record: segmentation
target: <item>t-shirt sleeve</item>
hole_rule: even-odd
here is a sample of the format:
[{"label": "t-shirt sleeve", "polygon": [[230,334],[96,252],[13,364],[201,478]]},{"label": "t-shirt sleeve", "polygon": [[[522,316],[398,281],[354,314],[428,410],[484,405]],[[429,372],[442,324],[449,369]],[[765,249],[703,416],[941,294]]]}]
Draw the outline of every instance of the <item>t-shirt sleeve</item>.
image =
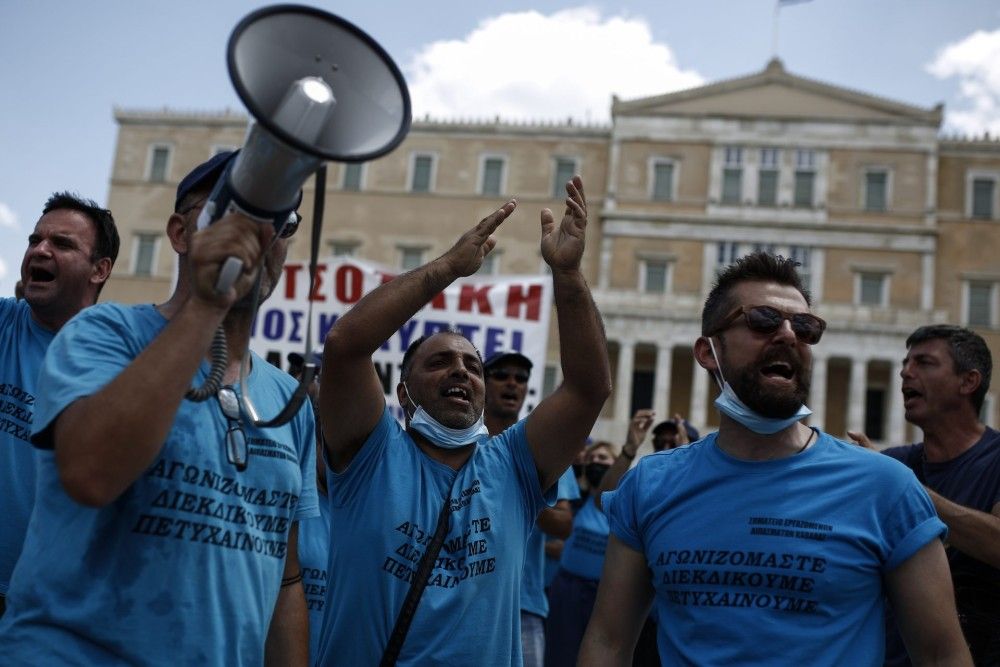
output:
[{"label": "t-shirt sleeve", "polygon": [[899,474],[906,474],[910,476],[903,480],[903,489],[894,505],[890,506],[883,518],[883,536],[885,548],[884,571],[891,571],[907,560],[932,540],[946,537],[948,527],[939,519],[927,493],[908,470],[900,470]]},{"label": "t-shirt sleeve", "polygon": [[38,377],[38,403],[34,418],[32,441],[37,447],[52,449],[52,425],[60,413],[74,401],[96,393],[114,379],[145,347],[133,334],[122,309],[108,305],[88,308],[64,325],[49,347]]},{"label": "t-shirt sleeve", "polygon": [[557,483],[557,500],[575,500],[580,498],[579,486],[572,468],[568,468],[559,479]]},{"label": "t-shirt sleeve", "polygon": [[366,490],[371,479],[394,431],[401,431],[400,427],[386,405],[381,417],[373,430],[355,456],[343,472],[337,473],[330,468],[328,459],[324,456],[328,483],[328,495],[333,506],[341,507],[350,502],[360,493]]},{"label": "t-shirt sleeve", "polygon": [[603,510],[608,518],[610,530],[618,539],[631,548],[640,552],[644,550],[639,528],[639,517],[637,512],[640,471],[641,463],[627,472],[620,481],[616,489],[602,493],[601,498]]},{"label": "t-shirt sleeve", "polygon": [[320,516],[318,501],[319,503],[316,481],[316,434],[315,430],[316,420],[311,404],[307,401],[298,417],[302,426],[296,429],[299,442],[297,443],[302,481],[301,491],[295,513],[295,520],[301,520]]}]

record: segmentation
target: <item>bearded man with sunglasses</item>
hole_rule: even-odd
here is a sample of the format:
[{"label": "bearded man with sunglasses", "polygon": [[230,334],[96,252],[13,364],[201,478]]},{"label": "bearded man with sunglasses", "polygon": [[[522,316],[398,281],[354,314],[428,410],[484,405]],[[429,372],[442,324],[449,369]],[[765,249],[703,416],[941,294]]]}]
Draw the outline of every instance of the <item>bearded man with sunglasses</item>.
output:
[{"label": "bearded man with sunglasses", "polygon": [[883,614],[886,594],[901,616],[900,627],[916,664],[971,665],[971,660],[959,629],[941,536],[946,532],[925,492],[905,466],[801,424],[807,416],[813,345],[818,344],[827,325],[810,312],[810,301],[791,260],[755,252],[721,271],[702,312],[702,335],[694,344],[695,359],[719,382],[720,430],[692,445],[647,456],[623,478],[617,489],[601,496],[612,528],[598,597],[581,652],[580,665],[627,665],[650,604],[656,604],[659,654],[664,664],[735,665],[882,665],[884,638]]},{"label": "bearded man with sunglasses", "polygon": [[[229,215],[196,232],[198,216],[215,183],[235,154],[224,152],[197,167],[180,182],[166,234],[179,259],[177,287],[168,301],[157,306],[102,304],[89,309],[63,327],[51,345],[39,378],[40,393],[32,437],[36,445],[54,448],[54,455],[39,465],[37,499],[22,554],[12,577],[10,603],[0,625],[0,641],[5,664],[306,665],[308,660],[307,614],[296,547],[298,520],[319,515],[315,482],[315,423],[308,404],[286,425],[264,429],[244,422],[239,389],[233,386],[247,347],[255,304],[251,295],[260,272],[260,293],[265,299],[278,280],[288,247],[284,232],[239,215]],[[253,355],[247,387],[262,412],[275,414],[291,397],[296,383],[283,372]],[[229,357],[218,393],[201,402],[184,399],[189,388],[207,380],[209,345],[221,325]],[[220,267],[229,256],[243,260],[244,272],[226,293],[215,291]]]}]

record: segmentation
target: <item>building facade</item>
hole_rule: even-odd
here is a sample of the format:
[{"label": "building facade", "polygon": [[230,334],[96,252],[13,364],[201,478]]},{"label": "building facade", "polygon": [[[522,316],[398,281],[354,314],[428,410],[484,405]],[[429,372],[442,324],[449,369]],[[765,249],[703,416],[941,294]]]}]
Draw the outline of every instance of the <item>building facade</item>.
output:
[{"label": "building facade", "polygon": [[[594,436],[621,441],[633,409],[652,406],[661,417],[681,413],[703,431],[717,426],[714,381],[694,363],[691,347],[700,331],[700,308],[718,270],[746,252],[763,248],[798,260],[814,300],[814,310],[828,321],[828,331],[815,350],[810,422],[836,435],[863,429],[879,444],[897,444],[920,436],[903,419],[900,372],[907,334],[928,323],[960,323],[981,332],[996,355],[1000,351],[1000,144],[994,140],[941,138],[942,107],[921,108],[795,76],[774,59],[759,73],[666,95],[627,101],[613,99],[610,126],[416,120],[408,137],[392,154],[362,165],[330,164],[321,255],[355,255],[405,270],[443,253],[460,234],[510,196],[517,196],[520,210],[504,224],[484,272],[530,275],[545,270],[538,249],[538,209],[562,210],[562,185],[574,172],[584,176],[591,216],[585,271],[605,321],[616,387]],[[122,258],[104,298],[132,302],[165,299],[172,283],[173,259],[163,232],[178,179],[214,152],[241,145],[248,119],[242,115],[117,110],[119,133],[108,201],[122,229]],[[291,258],[308,259],[309,215],[290,249]],[[558,383],[558,341],[553,332],[545,385]],[[987,398],[983,416],[992,426],[1000,423],[995,387]],[[301,212],[311,211],[313,181],[308,182]]]}]

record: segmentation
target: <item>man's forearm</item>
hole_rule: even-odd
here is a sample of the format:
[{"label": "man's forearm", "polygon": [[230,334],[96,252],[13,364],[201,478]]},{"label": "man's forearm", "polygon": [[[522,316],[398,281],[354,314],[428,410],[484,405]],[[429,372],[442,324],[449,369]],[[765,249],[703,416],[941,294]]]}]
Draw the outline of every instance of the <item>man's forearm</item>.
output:
[{"label": "man's forearm", "polygon": [[949,531],[947,539],[950,545],[968,555],[996,568],[1000,568],[1000,518],[991,514],[963,506],[947,499],[931,489],[927,488],[939,517],[948,527]]},{"label": "man's forearm", "polygon": [[364,297],[339,319],[331,330],[327,340],[333,343],[338,354],[369,357],[384,341],[388,339],[419,310],[459,277],[441,257],[431,262],[399,276],[380,286]]},{"label": "man's forearm", "polygon": [[307,608],[301,581],[281,588],[265,643],[265,667],[306,667],[309,659],[309,632],[318,632],[320,628],[309,628]]},{"label": "man's forearm", "polygon": [[559,343],[564,385],[570,386],[584,395],[595,397],[601,405],[610,393],[611,384],[606,341],[602,319],[581,272],[577,270],[553,272],[554,298],[559,329]]},{"label": "man's forearm", "polygon": [[62,482],[68,494],[83,505],[101,506],[113,501],[155,460],[173,424],[177,410],[208,348],[216,327],[221,322],[224,311],[189,300],[171,319],[161,333],[111,382],[95,394],[78,400],[65,409],[55,423],[53,437],[56,460]]}]

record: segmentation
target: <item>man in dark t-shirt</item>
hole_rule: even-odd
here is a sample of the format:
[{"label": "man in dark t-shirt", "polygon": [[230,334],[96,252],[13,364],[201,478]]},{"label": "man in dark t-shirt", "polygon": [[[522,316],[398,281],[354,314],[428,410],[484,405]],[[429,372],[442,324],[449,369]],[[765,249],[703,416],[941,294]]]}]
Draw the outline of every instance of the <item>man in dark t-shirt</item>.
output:
[{"label": "man in dark t-shirt", "polygon": [[[905,418],[923,430],[924,442],[883,450],[888,454],[910,467],[929,493],[940,518],[949,528],[947,550],[961,626],[977,665],[1000,665],[1000,433],[981,422],[979,416],[990,381],[993,360],[983,337],[965,328],[947,325],[919,327],[906,341],[908,351],[901,371]],[[910,665],[898,633],[892,627],[887,635],[886,665]]]}]

